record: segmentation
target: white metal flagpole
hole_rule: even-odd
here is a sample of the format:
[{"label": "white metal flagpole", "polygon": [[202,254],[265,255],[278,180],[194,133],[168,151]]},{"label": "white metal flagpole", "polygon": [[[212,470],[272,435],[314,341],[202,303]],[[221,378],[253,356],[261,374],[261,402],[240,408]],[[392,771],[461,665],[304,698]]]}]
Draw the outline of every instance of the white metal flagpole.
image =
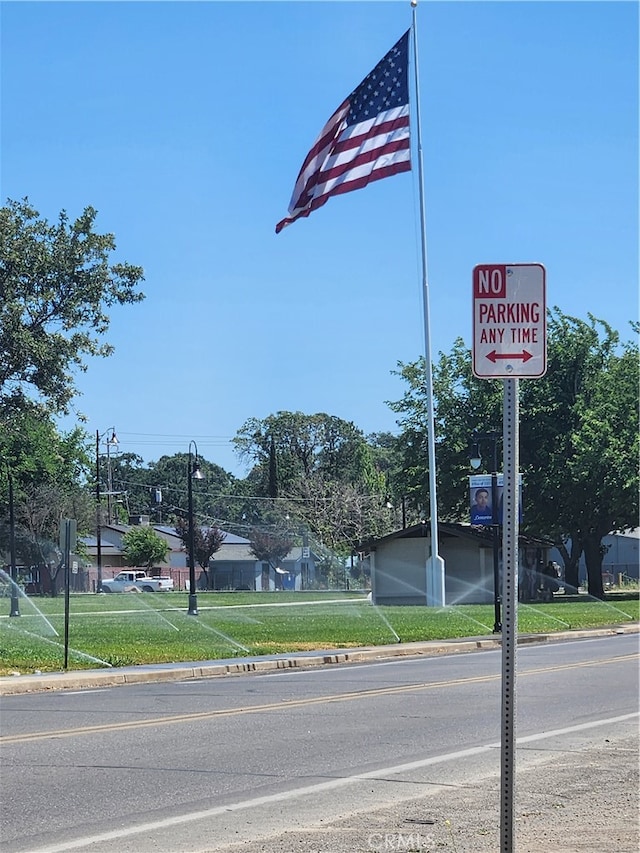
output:
[{"label": "white metal flagpole", "polygon": [[417,0],[411,0],[415,84],[415,106],[420,213],[422,257],[422,281],[425,351],[425,381],[427,400],[427,424],[431,553],[426,566],[426,604],[433,606],[445,606],[445,561],[439,556],[437,506],[435,442],[435,417],[434,412],[432,366],[430,351],[430,324],[429,291],[427,267],[426,221],[424,191],[423,157],[421,131],[417,40],[416,14]]}]

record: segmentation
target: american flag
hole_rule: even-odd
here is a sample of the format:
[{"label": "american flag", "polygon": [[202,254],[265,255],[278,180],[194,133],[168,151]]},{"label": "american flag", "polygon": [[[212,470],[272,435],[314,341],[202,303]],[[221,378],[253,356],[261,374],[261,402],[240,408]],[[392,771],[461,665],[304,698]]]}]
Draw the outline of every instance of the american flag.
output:
[{"label": "american flag", "polygon": [[313,211],[325,204],[329,197],[365,187],[368,183],[411,169],[410,154],[408,62],[408,47],[409,31],[407,31],[356,89],[344,100],[325,125],[306,158],[299,173],[288,210],[290,215],[277,224],[276,233],[299,218],[306,217]]}]

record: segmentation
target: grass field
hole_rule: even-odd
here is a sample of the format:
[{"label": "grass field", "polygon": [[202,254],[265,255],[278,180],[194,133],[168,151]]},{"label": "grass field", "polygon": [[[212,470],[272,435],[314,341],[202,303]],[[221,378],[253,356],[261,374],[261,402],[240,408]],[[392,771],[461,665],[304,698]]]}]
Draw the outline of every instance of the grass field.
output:
[{"label": "grass field", "polygon": [[[277,593],[203,593],[198,596],[199,616],[187,616],[187,595],[183,593],[101,595],[74,595],[70,597],[68,669],[77,669],[152,663],[206,660],[317,649],[341,648],[467,637],[492,634],[493,605],[459,605],[440,609],[423,607],[374,607],[359,593]],[[64,596],[57,598],[20,599],[21,617],[9,617],[9,599],[0,599],[0,640],[0,673],[62,670],[64,662]],[[639,603],[638,595],[610,596],[607,601],[561,599],[548,604],[518,605],[518,632],[535,633],[632,623],[639,620]]]}]

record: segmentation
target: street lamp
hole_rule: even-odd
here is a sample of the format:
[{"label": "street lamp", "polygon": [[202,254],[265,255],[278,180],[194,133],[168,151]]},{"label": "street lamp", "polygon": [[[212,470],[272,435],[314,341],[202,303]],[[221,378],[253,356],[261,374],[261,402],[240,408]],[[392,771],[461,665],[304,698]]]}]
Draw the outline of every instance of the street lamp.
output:
[{"label": "street lamp", "polygon": [[[99,462],[100,440],[110,432],[112,436],[106,441],[108,454],[110,447],[118,445],[118,441],[115,431],[115,427],[111,427],[102,434],[96,429],[96,537],[97,547],[96,551],[97,573],[96,592],[101,592],[102,584],[102,563],[101,540],[101,501],[100,478]],[[110,462],[109,460],[108,482],[109,524],[110,522],[110,503],[111,485]]]},{"label": "street lamp", "polygon": [[[188,615],[198,616],[195,574],[194,541],[194,529],[193,496],[192,481],[204,479],[204,476],[200,470],[198,458],[198,450],[195,441],[191,441],[189,445],[188,458],[187,478],[188,490],[188,515],[189,531],[188,550],[189,572],[189,590]],[[195,458],[192,457],[192,445],[195,450]]]},{"label": "street lamp", "polygon": [[473,442],[470,454],[470,463],[473,469],[477,470],[483,462],[479,450],[479,442],[493,442],[493,469],[491,474],[492,516],[493,574],[494,582],[494,620],[493,633],[502,633],[501,616],[499,557],[500,524],[498,502],[497,470],[498,466],[497,452],[498,442],[501,436],[497,431],[479,434],[475,433],[473,437]]}]

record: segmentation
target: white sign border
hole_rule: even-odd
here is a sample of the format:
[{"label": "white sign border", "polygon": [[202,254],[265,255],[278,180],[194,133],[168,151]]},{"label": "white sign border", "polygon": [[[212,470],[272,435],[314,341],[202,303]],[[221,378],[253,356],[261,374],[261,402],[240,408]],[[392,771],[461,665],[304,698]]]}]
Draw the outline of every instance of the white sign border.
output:
[{"label": "white sign border", "polygon": [[[547,309],[546,290],[546,268],[541,262],[521,262],[519,263],[481,263],[474,266],[472,273],[472,289],[476,270],[483,268],[499,267],[510,268],[527,268],[536,267],[540,269],[542,274],[542,323],[541,366],[539,371],[535,373],[520,373],[510,362],[511,370],[506,367],[501,371],[499,362],[495,367],[495,372],[480,372],[479,364],[481,360],[486,361],[486,356],[477,353],[476,306],[478,299],[474,292],[472,296],[472,371],[474,376],[479,379],[507,379],[511,378],[526,379],[538,379],[543,377],[547,370],[547,322],[546,313]],[[525,367],[524,361],[521,366],[521,369]]]}]

